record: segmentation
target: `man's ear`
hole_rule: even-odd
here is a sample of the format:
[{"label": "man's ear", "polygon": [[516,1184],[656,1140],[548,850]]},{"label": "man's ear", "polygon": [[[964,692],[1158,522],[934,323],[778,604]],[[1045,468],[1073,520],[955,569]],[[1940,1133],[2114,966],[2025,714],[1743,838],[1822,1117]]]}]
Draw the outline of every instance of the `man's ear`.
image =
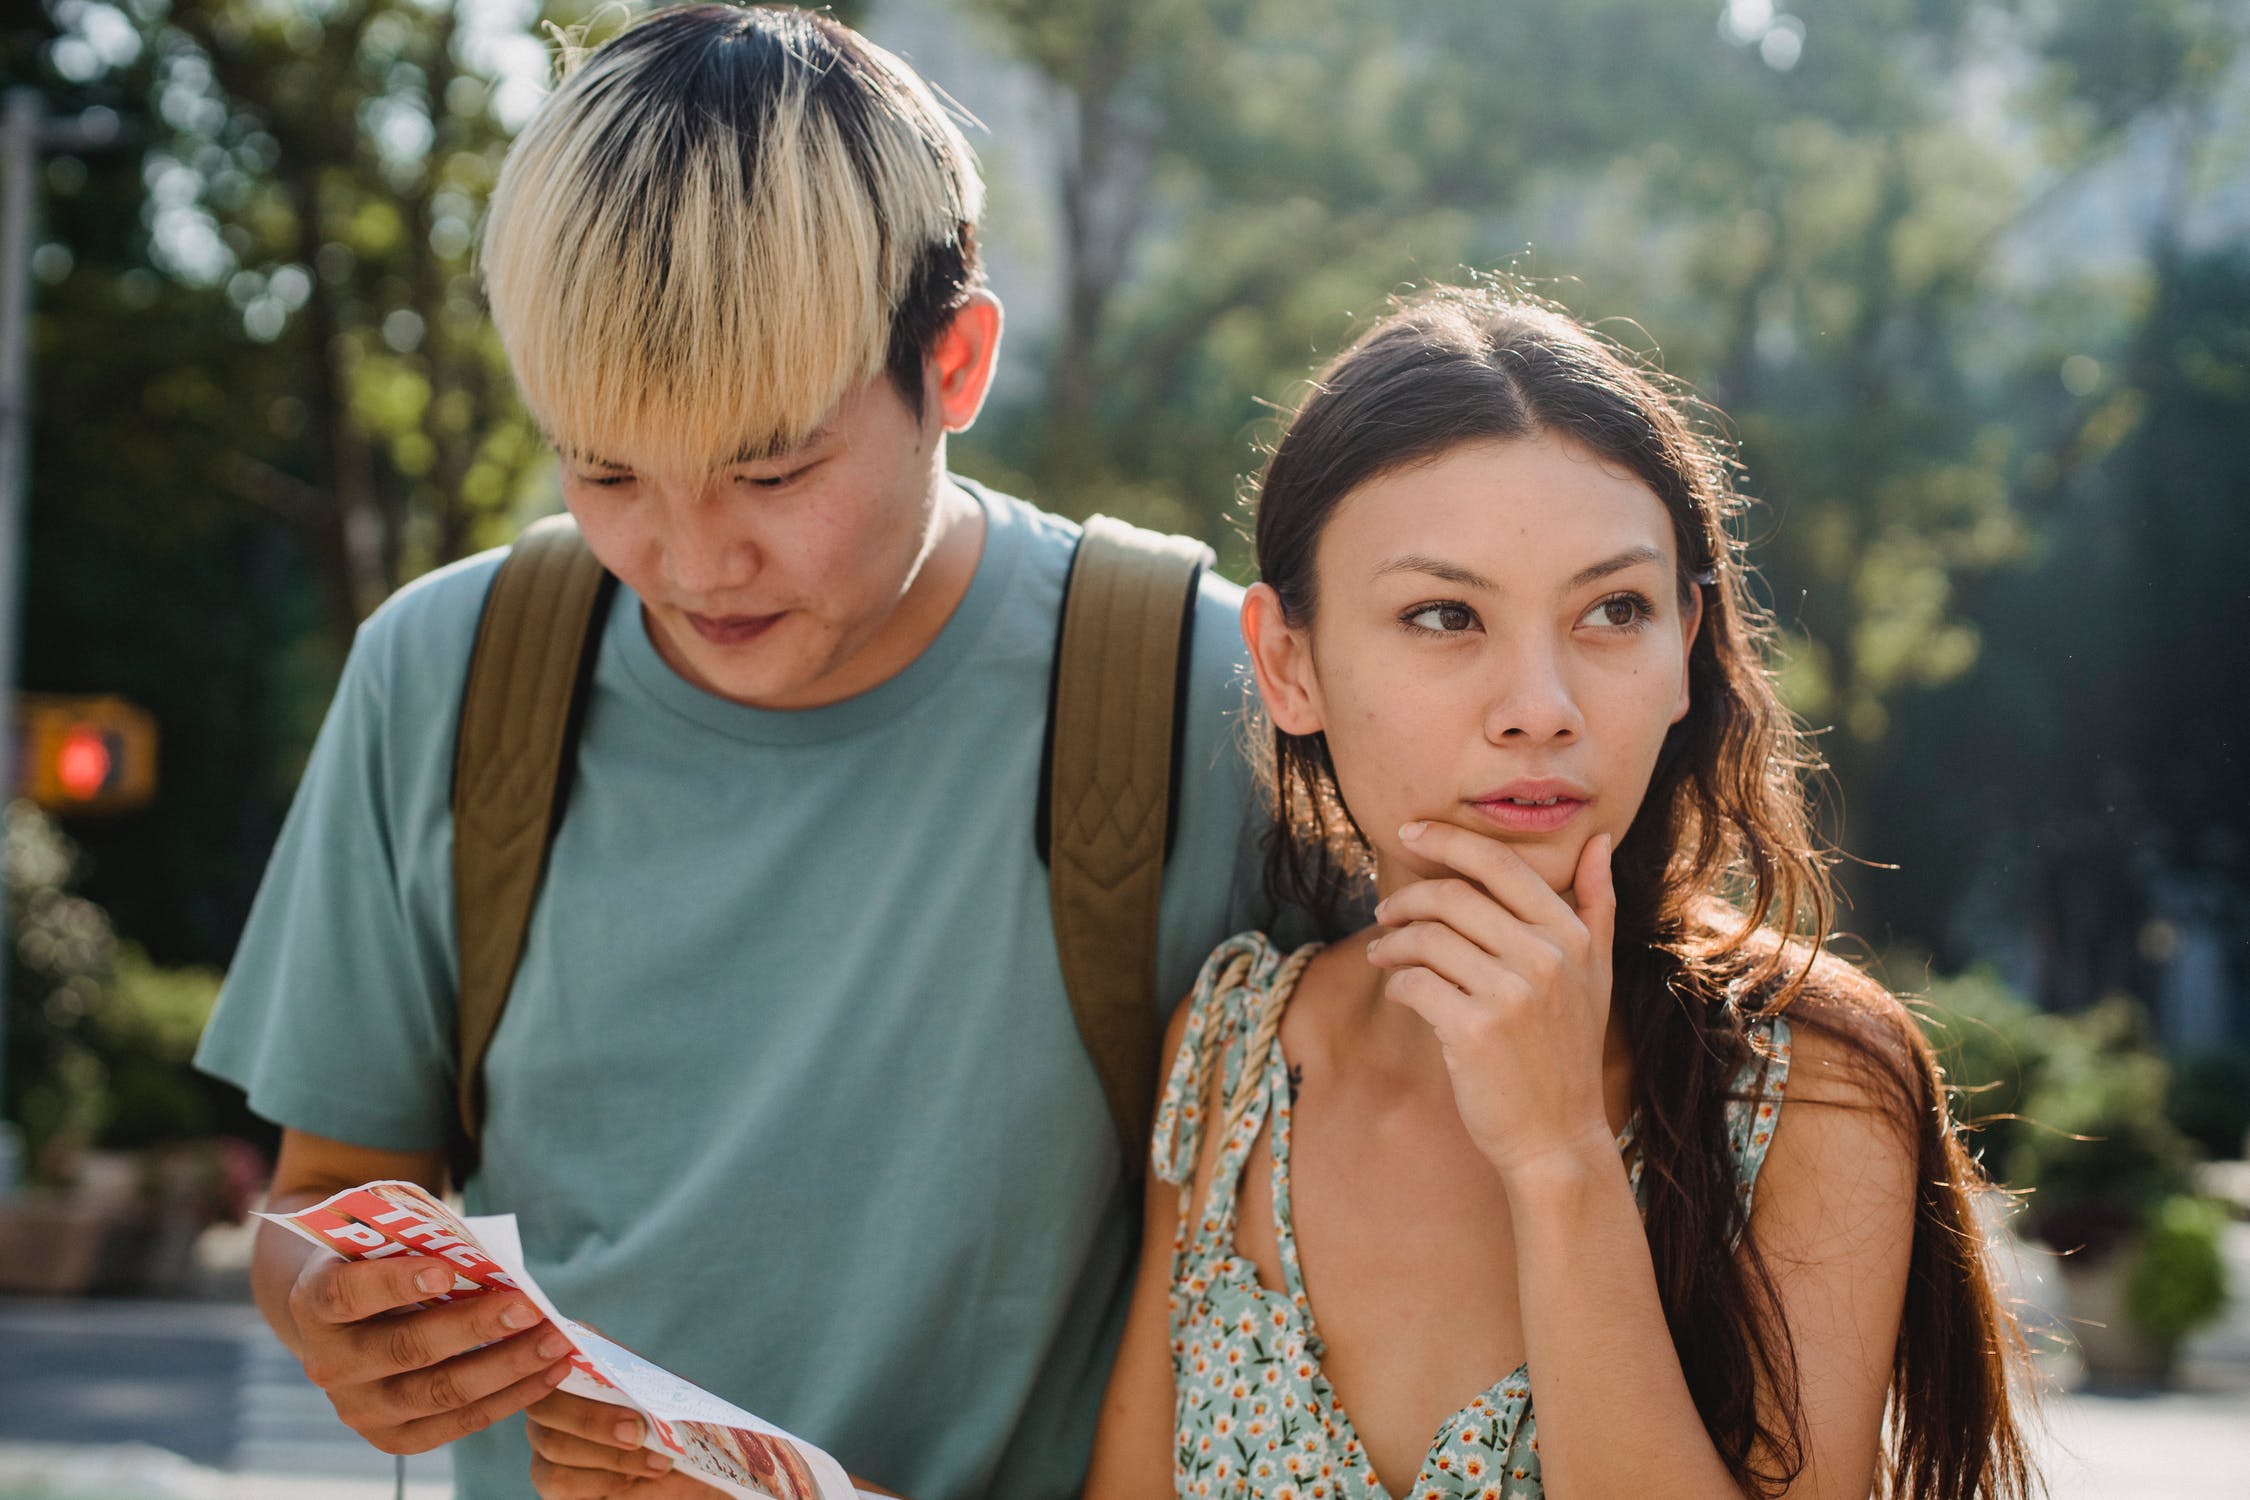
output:
[{"label": "man's ear", "polygon": [[1240,623],[1263,705],[1271,722],[1284,733],[1302,736],[1319,733],[1325,726],[1308,632],[1287,624],[1278,594],[1270,585],[1258,582],[1247,589]]},{"label": "man's ear", "polygon": [[1682,661],[1677,705],[1671,723],[1676,724],[1682,721],[1691,707],[1690,667],[1693,645],[1699,633],[1703,617],[1704,603],[1702,585],[1693,585],[1689,590],[1682,614]]},{"label": "man's ear", "polygon": [[964,432],[973,424],[990,389],[1002,336],[1003,322],[1001,303],[987,290],[979,289],[970,293],[935,339],[927,363],[932,400],[943,431],[950,433]]}]

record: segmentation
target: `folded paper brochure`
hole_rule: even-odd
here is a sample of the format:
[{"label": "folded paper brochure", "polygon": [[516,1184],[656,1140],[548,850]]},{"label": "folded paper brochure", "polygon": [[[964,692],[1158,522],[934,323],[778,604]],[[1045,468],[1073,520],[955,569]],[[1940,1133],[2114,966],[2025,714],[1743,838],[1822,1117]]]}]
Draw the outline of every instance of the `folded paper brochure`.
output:
[{"label": "folded paper brochure", "polygon": [[645,1418],[645,1446],[673,1457],[676,1468],[739,1500],[851,1500],[859,1493],[830,1455],[647,1361],[562,1314],[525,1269],[513,1215],[460,1217],[415,1183],[379,1180],[337,1193],[319,1204],[293,1213],[261,1215],[340,1256],[361,1261],[411,1252],[450,1261],[456,1277],[451,1291],[430,1300],[440,1303],[505,1287],[524,1292],[571,1342],[571,1371],[559,1389],[632,1409]]}]

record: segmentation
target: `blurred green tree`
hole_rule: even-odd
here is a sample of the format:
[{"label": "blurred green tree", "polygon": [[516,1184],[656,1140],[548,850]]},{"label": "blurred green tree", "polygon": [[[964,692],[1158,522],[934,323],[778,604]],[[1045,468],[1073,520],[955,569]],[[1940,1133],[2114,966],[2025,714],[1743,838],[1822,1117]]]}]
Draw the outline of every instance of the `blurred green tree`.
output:
[{"label": "blurred green tree", "polygon": [[170,131],[151,151],[150,177],[161,195],[168,181],[209,237],[181,234],[178,273],[223,284],[279,393],[267,404],[265,430],[225,454],[217,479],[232,493],[282,519],[317,563],[332,627],[339,640],[405,579],[502,537],[541,447],[513,394],[504,358],[484,316],[469,261],[478,216],[510,134],[495,109],[497,51],[466,31],[465,8],[400,0],[344,0],[321,13],[236,0],[181,0],[156,32],[158,114]]},{"label": "blurred green tree", "polygon": [[[1065,512],[1104,510],[1206,534],[1240,574],[1237,486],[1309,370],[1401,286],[1497,270],[1569,305],[1693,381],[1732,416],[1769,600],[1791,647],[1785,686],[1818,724],[1848,800],[1832,824],[1848,845],[1911,871],[1854,874],[1855,926],[1912,933],[1953,961],[2020,930],[2057,948],[2029,990],[2044,1002],[2140,983],[2131,835],[2089,812],[2089,787],[2122,774],[2164,832],[2165,860],[2233,838],[2210,867],[2244,889],[2239,813],[2210,814],[2237,776],[2239,669],[2196,647],[2192,612],[2143,608],[2171,578],[2240,601],[2225,575],[2244,480],[2241,228],[2197,229],[2214,182],[2238,181],[2244,13],[2226,0],[1883,0],[1804,13],[1767,0],[1595,0],[1567,8],[1504,0],[922,0],[1032,70],[1054,105],[1052,168],[1060,316],[1037,349],[1033,395],[990,412],[960,459]],[[351,627],[400,581],[503,536],[545,496],[544,457],[482,314],[468,254],[499,157],[544,68],[534,20],[579,21],[589,8],[340,0],[49,0],[45,16],[8,37],[0,73],[45,88],[59,110],[101,102],[142,126],[138,150],[49,168],[53,252],[43,251],[28,673],[35,687],[115,687],[156,707],[167,731],[167,797],[146,815],[82,831],[93,891],[163,957],[222,959]],[[1963,925],[1999,848],[2017,864],[2002,915]],[[2087,708],[2114,687],[2122,726],[2092,734]],[[2118,184],[2156,162],[2153,198]]]}]

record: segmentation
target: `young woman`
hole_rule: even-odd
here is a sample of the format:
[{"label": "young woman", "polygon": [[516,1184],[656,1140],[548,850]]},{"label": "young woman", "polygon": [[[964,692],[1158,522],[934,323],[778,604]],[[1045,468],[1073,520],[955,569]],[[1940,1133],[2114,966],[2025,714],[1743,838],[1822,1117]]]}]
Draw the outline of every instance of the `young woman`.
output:
[{"label": "young woman", "polygon": [[2030,1477],[2009,1401],[2015,1330],[1991,1292],[1972,1195],[1981,1182],[1956,1140],[1931,1054],[1898,1001],[1822,947],[1831,903],[1799,776],[1809,757],[1773,688],[1728,516],[1735,502],[1724,457],[1652,375],[1564,316],[1485,292],[1443,291],[1403,305],[1325,370],[1273,455],[1257,501],[1258,567],[1243,619],[1267,716],[1283,885],[1328,911],[1371,878],[1377,924],[1341,941],[1284,954],[1255,932],[1221,946],[1170,1029],[1140,1276],[1086,1494],[1289,1497],[1697,1497],[1970,1497],[2022,1494]]}]

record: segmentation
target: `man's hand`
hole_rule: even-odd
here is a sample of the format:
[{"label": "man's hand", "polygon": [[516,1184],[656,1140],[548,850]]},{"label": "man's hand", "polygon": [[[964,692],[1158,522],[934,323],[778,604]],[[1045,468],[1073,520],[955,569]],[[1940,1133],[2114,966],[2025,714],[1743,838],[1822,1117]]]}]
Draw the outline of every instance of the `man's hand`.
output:
[{"label": "man's hand", "polygon": [[708,1500],[714,1490],[697,1480],[671,1471],[671,1459],[642,1445],[645,1433],[642,1417],[628,1408],[555,1390],[528,1409],[528,1431],[534,1455],[530,1474],[541,1500],[611,1500],[614,1496],[635,1500]]},{"label": "man's hand", "polygon": [[328,1395],[342,1421],[380,1450],[396,1454],[421,1453],[482,1429],[544,1397],[568,1374],[567,1341],[519,1291],[492,1291],[421,1310],[401,1312],[446,1290],[455,1279],[445,1261],[406,1254],[373,1261],[349,1262],[315,1253],[307,1259],[289,1292],[288,1305],[306,1375]]}]

